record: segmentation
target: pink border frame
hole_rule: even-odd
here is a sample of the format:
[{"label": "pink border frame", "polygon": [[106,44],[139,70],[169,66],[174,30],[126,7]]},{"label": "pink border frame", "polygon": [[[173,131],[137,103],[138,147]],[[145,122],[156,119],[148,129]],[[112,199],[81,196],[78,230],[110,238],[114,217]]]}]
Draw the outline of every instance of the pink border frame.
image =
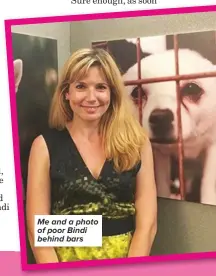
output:
[{"label": "pink border frame", "polygon": [[28,264],[27,261],[26,234],[25,228],[24,213],[21,176],[19,153],[19,146],[18,142],[19,138],[18,131],[16,100],[13,65],[12,37],[11,26],[18,25],[35,24],[79,21],[98,20],[116,18],[142,17],[143,16],[169,15],[176,14],[196,13],[211,12],[216,12],[216,5],[212,5],[210,6],[202,6],[178,8],[161,9],[138,11],[116,12],[106,13],[90,14],[74,15],[58,16],[35,18],[31,18],[13,19],[5,20],[5,32],[7,52],[8,72],[10,96],[11,116],[12,126],[13,142],[15,169],[16,180],[17,202],[18,208],[19,228],[20,240],[21,262],[22,270],[43,270],[50,269],[71,268],[86,267],[99,266],[123,264],[141,263],[145,262],[148,263],[166,261],[189,260],[216,258],[216,252],[209,252],[167,255],[119,259],[85,261],[45,264]]}]

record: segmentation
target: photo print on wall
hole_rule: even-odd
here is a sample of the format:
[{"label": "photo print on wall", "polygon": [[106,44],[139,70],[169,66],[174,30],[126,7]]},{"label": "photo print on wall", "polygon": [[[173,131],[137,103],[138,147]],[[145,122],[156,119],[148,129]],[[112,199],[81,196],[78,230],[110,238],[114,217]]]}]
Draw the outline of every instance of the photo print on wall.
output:
[{"label": "photo print on wall", "polygon": [[92,47],[99,47],[108,50],[119,66],[126,86],[126,91],[131,97],[138,109],[140,122],[145,129],[151,141],[154,154],[155,174],[158,197],[168,198],[212,205],[216,205],[216,168],[215,164],[216,152],[216,52],[216,31],[211,31],[199,32],[126,39],[119,39],[108,41],[92,41]]},{"label": "photo print on wall", "polygon": [[13,58],[14,62],[14,67],[16,91],[16,99],[19,137],[20,155],[22,178],[25,193],[26,187],[27,175],[28,159],[32,142],[39,135],[48,127],[48,115],[50,103],[58,80],[58,66],[57,43],[56,39],[41,37],[17,33],[12,33]]}]

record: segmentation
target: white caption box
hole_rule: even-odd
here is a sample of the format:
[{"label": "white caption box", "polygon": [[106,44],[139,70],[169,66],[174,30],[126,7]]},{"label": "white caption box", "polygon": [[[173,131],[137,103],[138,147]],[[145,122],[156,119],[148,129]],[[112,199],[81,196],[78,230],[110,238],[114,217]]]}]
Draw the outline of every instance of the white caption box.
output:
[{"label": "white caption box", "polygon": [[35,246],[40,247],[102,247],[102,215],[47,215],[43,216],[37,215],[35,217]]}]

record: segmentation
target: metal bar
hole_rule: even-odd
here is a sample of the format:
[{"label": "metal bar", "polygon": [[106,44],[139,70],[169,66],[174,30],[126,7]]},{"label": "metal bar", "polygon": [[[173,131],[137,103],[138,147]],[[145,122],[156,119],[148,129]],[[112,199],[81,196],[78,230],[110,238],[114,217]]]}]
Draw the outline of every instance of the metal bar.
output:
[{"label": "metal bar", "polygon": [[[178,78],[176,81],[176,86],[177,106],[177,115],[178,135],[178,149],[179,171],[180,191],[180,195],[182,200],[184,200],[185,196],[185,190],[184,171],[183,163],[184,155],[183,141],[182,134],[182,130],[181,111],[181,104],[180,85],[180,81]],[[178,49],[178,36],[176,35],[173,36],[174,44],[175,62],[175,66],[176,76],[179,76],[179,62]]]},{"label": "metal bar", "polygon": [[153,78],[149,78],[137,80],[124,81],[125,85],[135,85],[152,83],[161,82],[173,81],[188,80],[202,78],[216,77],[216,72],[201,72],[203,73],[188,74],[172,76],[161,77]]},{"label": "metal bar", "polygon": [[[140,38],[137,38],[136,46],[137,54],[137,61],[138,71],[137,69],[138,76],[138,80],[142,79],[141,78],[141,60],[140,51],[141,53],[140,44]],[[138,87],[138,99],[139,115],[139,119],[141,126],[142,124],[142,91],[141,84],[139,84]]]}]

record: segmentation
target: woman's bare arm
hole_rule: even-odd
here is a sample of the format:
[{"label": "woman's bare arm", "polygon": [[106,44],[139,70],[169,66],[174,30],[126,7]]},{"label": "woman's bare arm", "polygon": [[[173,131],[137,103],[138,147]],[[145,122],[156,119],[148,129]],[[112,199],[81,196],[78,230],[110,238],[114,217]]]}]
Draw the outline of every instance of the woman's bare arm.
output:
[{"label": "woman's bare arm", "polygon": [[137,175],[136,192],[135,202],[136,214],[136,226],[133,238],[130,247],[128,257],[148,256],[149,255],[154,241],[157,230],[157,196],[155,179],[154,174],[154,170],[153,157],[151,145],[149,140],[147,140],[142,153],[142,164],[140,169]]},{"label": "woman's bare arm", "polygon": [[29,161],[28,168],[27,193],[26,200],[27,204],[26,205],[27,227],[28,236],[31,247],[35,258],[37,263],[54,263],[59,262],[54,248],[48,247],[34,247],[34,215],[50,215],[50,207],[51,203],[50,192],[49,166],[49,154],[47,149],[46,144],[42,136],[38,136],[34,141],[31,148]]}]

